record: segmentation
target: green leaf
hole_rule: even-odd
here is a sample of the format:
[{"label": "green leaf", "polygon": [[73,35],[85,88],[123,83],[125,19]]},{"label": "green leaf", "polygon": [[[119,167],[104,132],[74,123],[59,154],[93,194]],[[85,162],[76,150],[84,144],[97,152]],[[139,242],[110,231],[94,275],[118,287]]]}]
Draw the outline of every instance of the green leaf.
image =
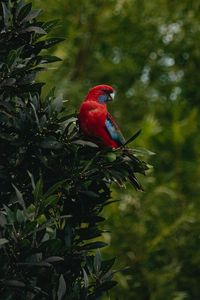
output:
[{"label": "green leaf", "polygon": [[55,98],[51,104],[52,109],[54,110],[52,111],[60,112],[62,108],[63,104],[63,98],[59,96]]},{"label": "green leaf", "polygon": [[25,6],[25,1],[23,0],[19,0],[21,1],[18,1],[15,14],[16,14],[17,17],[19,13],[23,6]]},{"label": "green leaf", "polygon": [[53,20],[43,23],[42,28],[43,26],[43,29],[47,32],[49,32],[58,24],[59,20],[57,19],[58,20]]},{"label": "green leaf", "polygon": [[4,24],[7,29],[9,26],[10,15],[10,11],[6,5],[5,2],[1,1],[1,3],[3,11]]},{"label": "green leaf", "polygon": [[41,178],[40,178],[36,184],[35,190],[33,192],[34,198],[36,201],[41,200],[41,199],[43,192],[43,182]]},{"label": "green leaf", "polygon": [[100,272],[102,260],[100,251],[98,250],[100,249],[98,249],[95,255],[94,260],[94,269],[96,274],[98,274]]},{"label": "green leaf", "polygon": [[27,170],[27,172],[31,180],[31,182],[33,190],[35,189],[35,183],[33,175]]},{"label": "green leaf", "polygon": [[46,198],[50,196],[50,195],[58,191],[60,187],[61,188],[65,183],[66,185],[66,179],[62,180],[57,182],[49,188],[47,192],[43,195],[45,199]]},{"label": "green leaf", "polygon": [[30,233],[31,232],[36,228],[37,224],[36,220],[32,221],[28,223],[26,223],[26,225],[24,229],[23,228],[23,233],[26,235]]},{"label": "green leaf", "polygon": [[26,28],[21,31],[22,33],[27,32],[33,32],[37,34],[44,35],[48,33],[42,28],[37,26],[30,26]]},{"label": "green leaf", "polygon": [[95,148],[98,148],[98,145],[89,141],[81,140],[76,140],[71,142],[74,144],[79,144],[77,145],[87,146]]},{"label": "green leaf", "polygon": [[61,149],[63,145],[60,141],[59,143],[54,136],[50,136],[42,140],[41,144],[40,145],[42,148],[47,149]]},{"label": "green leaf", "polygon": [[0,213],[0,227],[5,227],[7,225],[7,221],[5,215],[2,213]]},{"label": "green leaf", "polygon": [[84,268],[82,268],[83,274],[84,284],[85,288],[88,288],[89,284],[89,279],[87,274]]},{"label": "green leaf", "polygon": [[111,268],[115,262],[116,258],[111,258],[113,259],[106,260],[102,262],[101,271],[102,275],[106,274]]},{"label": "green leaf", "polygon": [[80,193],[87,196],[91,198],[99,198],[100,196],[96,193],[92,191],[80,191]]},{"label": "green leaf", "polygon": [[4,238],[0,238],[0,247],[1,247],[10,241],[8,241],[8,240]]},{"label": "green leaf", "polygon": [[45,261],[49,263],[52,263],[64,261],[64,258],[63,257],[55,256],[50,256],[52,257],[48,257]]},{"label": "green leaf", "polygon": [[4,285],[9,286],[21,288],[24,288],[25,287],[25,283],[21,281],[15,280],[8,280],[4,282]]},{"label": "green leaf", "polygon": [[42,56],[40,63],[41,64],[51,63],[60,61],[63,59],[58,58],[60,57],[49,55],[45,56]]},{"label": "green leaf", "polygon": [[131,151],[135,154],[133,155],[140,156],[150,156],[155,155],[157,154],[153,152],[143,148],[136,148],[132,149],[129,149],[129,151]]},{"label": "green leaf", "polygon": [[51,208],[55,206],[59,200],[59,199],[58,195],[52,195],[43,200],[43,204],[45,208],[49,206],[51,206]]},{"label": "green leaf", "polygon": [[40,247],[41,251],[47,251],[47,253],[58,253],[58,252],[62,246],[62,243],[60,239],[56,238],[57,239],[52,239],[42,242],[41,246]]},{"label": "green leaf", "polygon": [[28,14],[23,20],[23,22],[29,22],[33,19],[34,19],[40,15],[42,11],[41,9],[32,9]]},{"label": "green leaf", "polygon": [[87,240],[97,237],[101,236],[102,230],[98,229],[96,225],[95,227],[84,228],[80,228],[77,232],[77,233],[80,237],[81,240]]},{"label": "green leaf", "polygon": [[139,136],[142,130],[141,129],[137,131],[132,137],[127,140],[123,146],[125,146],[129,144]]},{"label": "green leaf", "polygon": [[93,249],[102,248],[108,245],[107,243],[99,241],[100,242],[94,242],[86,244],[85,245],[80,247],[82,251],[83,250],[89,250]]},{"label": "green leaf", "polygon": [[11,50],[8,55],[7,60],[6,62],[9,67],[10,68],[14,63],[17,57],[17,52],[15,50]]},{"label": "green leaf", "polygon": [[12,185],[15,190],[18,201],[18,202],[22,207],[23,209],[27,208],[25,206],[25,204],[22,193],[19,191],[17,187],[13,184]]},{"label": "green leaf", "polygon": [[25,217],[24,216],[23,211],[22,211],[18,209],[16,213],[16,218],[18,222],[19,223],[23,223],[25,221]]},{"label": "green leaf", "polygon": [[4,210],[5,210],[8,222],[8,224],[13,224],[15,221],[15,214],[14,213],[8,206],[4,205],[3,206]]},{"label": "green leaf", "polygon": [[66,285],[65,280],[63,276],[63,274],[61,274],[59,280],[59,284],[57,294],[58,300],[62,300],[66,292]]},{"label": "green leaf", "polygon": [[64,38],[50,38],[46,40],[45,39],[45,43],[44,48],[49,48],[65,40]]},{"label": "green leaf", "polygon": [[32,7],[32,3],[28,3],[28,4],[22,7],[19,11],[16,17],[17,17],[17,21],[19,22],[23,22],[24,19],[28,16],[31,11]]}]

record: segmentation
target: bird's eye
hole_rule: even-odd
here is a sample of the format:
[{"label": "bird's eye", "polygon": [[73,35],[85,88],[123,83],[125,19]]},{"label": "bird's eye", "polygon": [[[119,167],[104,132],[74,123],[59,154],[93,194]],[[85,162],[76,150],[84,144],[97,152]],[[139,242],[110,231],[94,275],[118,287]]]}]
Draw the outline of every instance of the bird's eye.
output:
[{"label": "bird's eye", "polygon": [[112,91],[110,91],[106,89],[102,89],[103,92],[109,95]]}]

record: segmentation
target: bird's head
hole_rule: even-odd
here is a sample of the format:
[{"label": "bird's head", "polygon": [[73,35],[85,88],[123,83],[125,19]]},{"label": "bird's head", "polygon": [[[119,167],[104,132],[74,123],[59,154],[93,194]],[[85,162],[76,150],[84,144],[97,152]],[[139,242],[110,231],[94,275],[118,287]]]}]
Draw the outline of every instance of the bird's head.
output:
[{"label": "bird's head", "polygon": [[92,101],[96,101],[103,104],[106,104],[106,102],[111,101],[113,100],[115,95],[115,91],[111,86],[102,84],[94,87],[90,89],[85,99],[87,102],[87,100]]}]

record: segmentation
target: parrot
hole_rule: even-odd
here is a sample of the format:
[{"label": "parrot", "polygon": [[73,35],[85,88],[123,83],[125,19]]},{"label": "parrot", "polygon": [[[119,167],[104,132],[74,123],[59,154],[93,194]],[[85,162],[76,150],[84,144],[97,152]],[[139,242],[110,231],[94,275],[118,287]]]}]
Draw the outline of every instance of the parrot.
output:
[{"label": "parrot", "polygon": [[[87,94],[80,107],[78,114],[78,122],[81,130],[85,136],[93,140],[98,146],[105,148],[110,148],[115,149],[121,147],[123,147],[126,143],[125,139],[118,126],[114,119],[108,111],[107,108],[107,103],[113,100],[115,95],[115,89],[110,86],[105,84],[101,84],[94,87],[89,90]],[[137,190],[144,191],[141,185],[138,181],[134,174],[130,173],[128,177],[130,181]]]},{"label": "parrot", "polygon": [[78,119],[81,130],[86,137],[95,138],[95,141],[99,146],[111,148],[117,148],[121,146],[126,142],[119,128],[114,119],[108,111],[107,108],[107,103],[113,100],[115,95],[115,90],[109,85],[102,84],[94,87],[90,89],[83,102],[80,108],[78,115]]}]

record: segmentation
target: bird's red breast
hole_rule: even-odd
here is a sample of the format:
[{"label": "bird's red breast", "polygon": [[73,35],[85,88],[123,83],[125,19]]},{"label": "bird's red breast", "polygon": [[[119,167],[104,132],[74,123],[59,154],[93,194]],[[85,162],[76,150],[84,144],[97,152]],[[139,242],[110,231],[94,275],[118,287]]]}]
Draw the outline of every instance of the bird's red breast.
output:
[{"label": "bird's red breast", "polygon": [[[105,147],[116,148],[120,146],[120,143],[118,143],[117,139],[113,138],[113,134],[117,135],[115,131],[117,130],[117,126],[114,121],[108,113],[107,108],[107,102],[112,100],[115,92],[113,88],[108,85],[103,84],[94,87],[90,89],[83,102],[81,106],[78,114],[79,124],[81,129],[85,136],[89,137],[89,138],[94,140],[98,145]],[[113,132],[108,132],[110,128]]]},{"label": "bird's red breast", "polygon": [[95,142],[102,146],[106,147],[117,148],[118,146],[116,142],[110,138],[110,137],[105,127],[105,122],[108,114],[106,105],[104,104],[99,104],[99,103],[95,101],[90,101],[88,100],[83,102],[80,108],[78,116],[80,127],[83,133],[87,136],[91,138],[95,138]]}]

